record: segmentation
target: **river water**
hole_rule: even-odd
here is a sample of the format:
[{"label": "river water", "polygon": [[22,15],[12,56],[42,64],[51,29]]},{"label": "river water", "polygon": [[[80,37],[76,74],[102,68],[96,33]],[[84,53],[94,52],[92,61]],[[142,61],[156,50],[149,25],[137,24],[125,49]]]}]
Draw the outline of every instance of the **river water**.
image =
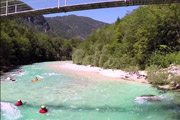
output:
[{"label": "river water", "polygon": [[[177,93],[166,92],[160,91],[155,88],[151,87],[151,85],[127,81],[111,80],[109,78],[105,78],[101,79],[94,76],[81,77],[71,72],[58,71],[54,69],[50,69],[48,66],[57,63],[55,62],[45,62],[43,63],[39,63],[28,65],[21,66],[22,72],[19,73],[15,70],[7,73],[1,77],[1,120],[180,120],[180,105],[178,102],[180,99],[180,95]],[[160,96],[164,99],[161,101],[148,101],[141,99],[135,102],[135,98],[145,94],[151,94]],[[41,105],[45,105],[48,109],[48,113],[44,114],[40,114],[39,112]],[[17,106],[13,105],[20,99],[26,103],[22,106]],[[15,82],[10,81],[5,78],[10,77],[17,79]],[[36,77],[40,78],[40,81],[34,82],[30,81]]]}]

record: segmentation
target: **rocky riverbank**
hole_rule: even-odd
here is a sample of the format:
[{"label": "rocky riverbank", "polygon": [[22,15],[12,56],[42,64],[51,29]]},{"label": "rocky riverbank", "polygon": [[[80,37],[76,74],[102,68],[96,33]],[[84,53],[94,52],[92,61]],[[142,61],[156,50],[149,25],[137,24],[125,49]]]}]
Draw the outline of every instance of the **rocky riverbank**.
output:
[{"label": "rocky riverbank", "polygon": [[83,74],[81,75],[85,74],[84,75],[91,73],[89,74],[98,74],[98,75],[114,79],[122,79],[120,80],[124,79],[126,80],[139,82],[144,83],[148,83],[147,78],[146,79],[147,73],[144,71],[130,72],[126,72],[121,70],[105,69],[97,67],[95,67],[88,65],[87,66],[83,65],[79,65],[73,64],[70,60],[69,62],[65,61],[67,62],[59,62],[51,66],[51,68],[60,69],[62,69],[75,72],[78,74]]},{"label": "rocky riverbank", "polygon": [[[139,82],[144,83],[148,83],[152,84],[149,79],[150,79],[147,71],[142,71],[128,72],[120,70],[109,69],[105,69],[97,67],[95,67],[88,65],[87,66],[83,65],[77,65],[72,63],[72,61],[64,62],[58,62],[50,67],[57,69],[65,69],[65,70],[77,72],[77,73],[82,75],[89,74],[95,74],[95,73],[101,76],[107,77],[115,79],[122,79],[126,80]],[[180,66],[174,65],[170,65],[168,68],[162,69],[158,71],[156,71],[155,75],[162,74],[162,72],[168,74],[167,79],[163,80],[168,82],[166,83],[168,84],[162,84],[164,85],[158,84],[156,84],[157,88],[165,90],[173,90],[180,91],[180,80],[177,79],[180,79]],[[156,78],[156,77],[157,76],[153,77]]]},{"label": "rocky riverbank", "polygon": [[171,65],[167,68],[166,68],[161,71],[168,73],[168,77],[167,80],[169,84],[164,85],[160,85],[156,86],[160,89],[167,90],[174,90],[180,92],[180,66],[174,65],[173,64]]}]

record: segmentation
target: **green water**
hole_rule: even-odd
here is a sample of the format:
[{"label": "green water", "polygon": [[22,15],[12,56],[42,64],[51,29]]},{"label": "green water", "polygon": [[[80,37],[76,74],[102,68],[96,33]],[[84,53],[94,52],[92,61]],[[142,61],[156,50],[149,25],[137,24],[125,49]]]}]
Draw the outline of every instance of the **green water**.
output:
[{"label": "green water", "polygon": [[[16,79],[16,82],[8,81],[1,81],[1,104],[2,108],[1,115],[1,120],[180,120],[180,106],[177,101],[180,100],[180,97],[178,93],[173,93],[167,92],[165,93],[154,88],[149,85],[139,83],[113,80],[107,79],[97,78],[96,76],[92,76],[82,77],[70,72],[58,71],[46,67],[57,62],[47,62],[43,63],[38,63],[30,65],[21,66],[22,72],[17,74],[16,70],[12,71],[1,77],[2,80],[10,76]],[[146,102],[148,101],[135,102],[135,98],[145,94],[150,94],[159,95],[165,98],[161,101],[157,102]],[[48,113],[44,114],[40,114],[39,111],[41,105],[45,105],[48,109]],[[24,102],[26,102],[25,105],[17,107],[14,106],[18,99],[20,99]],[[42,80],[35,82],[31,82],[36,76]]]}]

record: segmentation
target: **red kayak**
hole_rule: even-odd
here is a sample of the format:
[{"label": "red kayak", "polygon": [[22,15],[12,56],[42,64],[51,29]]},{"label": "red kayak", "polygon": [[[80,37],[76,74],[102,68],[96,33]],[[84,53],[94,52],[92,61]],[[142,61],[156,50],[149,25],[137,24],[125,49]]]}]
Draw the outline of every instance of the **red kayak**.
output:
[{"label": "red kayak", "polygon": [[20,101],[19,100],[16,104],[16,106],[20,106],[24,104]]},{"label": "red kayak", "polygon": [[42,109],[38,111],[41,113],[45,113],[49,111],[46,109],[47,110]]},{"label": "red kayak", "polygon": [[9,79],[14,82],[15,81],[17,80],[14,79]]}]

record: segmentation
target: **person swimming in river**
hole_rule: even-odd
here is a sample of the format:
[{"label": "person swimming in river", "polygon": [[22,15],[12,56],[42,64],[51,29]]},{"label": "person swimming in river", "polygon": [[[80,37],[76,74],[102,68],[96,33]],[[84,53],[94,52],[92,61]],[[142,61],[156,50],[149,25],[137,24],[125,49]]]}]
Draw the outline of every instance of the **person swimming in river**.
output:
[{"label": "person swimming in river", "polygon": [[22,70],[23,69],[19,69],[18,71],[17,69],[17,72],[21,72]]},{"label": "person swimming in river", "polygon": [[40,110],[39,111],[40,113],[44,113],[48,112],[48,109],[43,105],[42,105]]},{"label": "person swimming in river", "polygon": [[16,104],[16,106],[20,106],[23,105],[22,100],[21,102],[20,98]]},{"label": "person swimming in river", "polygon": [[16,80],[10,77],[10,80],[14,82]]}]

